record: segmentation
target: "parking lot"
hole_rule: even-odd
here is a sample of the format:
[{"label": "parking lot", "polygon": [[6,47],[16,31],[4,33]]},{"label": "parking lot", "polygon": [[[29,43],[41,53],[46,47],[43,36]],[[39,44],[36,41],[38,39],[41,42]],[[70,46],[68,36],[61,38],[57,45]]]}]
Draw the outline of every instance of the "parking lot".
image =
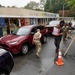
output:
[{"label": "parking lot", "polygon": [[[42,45],[42,49],[40,54],[40,58],[37,58],[35,54],[36,50],[35,52],[35,47],[31,48],[29,52],[25,55],[19,55],[21,54],[14,55],[14,60],[15,64],[13,69],[10,75],[73,75],[75,74],[75,70],[74,72],[75,68],[75,64],[74,66],[75,62],[75,56],[74,47],[75,43],[74,41],[71,47],[70,47],[68,52],[66,56],[67,57],[62,56],[62,61],[63,59],[64,65],[62,66],[58,66],[54,63],[55,53],[55,49],[53,36],[48,36],[48,40],[47,43],[46,43]],[[61,44],[60,48],[63,54],[69,45],[72,39],[67,39],[67,41],[65,42],[61,42]]]}]

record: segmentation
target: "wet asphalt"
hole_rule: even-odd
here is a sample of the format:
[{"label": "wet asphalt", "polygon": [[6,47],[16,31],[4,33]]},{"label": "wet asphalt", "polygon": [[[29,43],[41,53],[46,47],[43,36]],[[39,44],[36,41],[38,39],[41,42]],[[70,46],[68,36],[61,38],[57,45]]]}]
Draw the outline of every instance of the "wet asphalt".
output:
[{"label": "wet asphalt", "polygon": [[[59,70],[59,67],[56,67],[56,64],[54,63],[55,53],[55,49],[54,40],[53,36],[49,35],[47,41],[47,43],[43,44],[42,43],[42,48],[40,54],[40,58],[37,58],[35,54],[36,52],[36,51],[35,47],[30,48],[29,52],[25,55],[21,55],[21,54],[14,55],[14,66],[12,71],[10,75],[61,75],[68,75],[68,71],[71,72],[73,71],[71,70],[67,70],[67,73],[65,74],[64,73],[63,71],[62,74],[60,73],[61,74],[57,73],[58,74],[56,74],[56,70],[58,69],[58,71],[59,73],[60,68]],[[71,47],[70,47],[68,51],[66,56],[69,57],[71,57],[68,59],[67,61],[66,57],[63,56],[63,60],[64,60],[66,64],[68,60],[70,63],[72,61],[74,62],[75,58],[74,56],[75,54],[74,50],[75,44],[75,43],[74,41]],[[61,52],[62,50],[62,56],[65,52],[65,51],[69,45],[72,39],[67,39],[67,41],[65,42],[62,41],[60,47]],[[73,67],[71,68],[75,68],[75,66],[73,65],[72,65]],[[67,68],[66,65],[63,69]],[[69,60],[70,59],[71,59],[72,56],[73,60],[71,60]],[[71,65],[72,64],[73,64],[72,62]],[[68,65],[70,65],[69,63]]]}]

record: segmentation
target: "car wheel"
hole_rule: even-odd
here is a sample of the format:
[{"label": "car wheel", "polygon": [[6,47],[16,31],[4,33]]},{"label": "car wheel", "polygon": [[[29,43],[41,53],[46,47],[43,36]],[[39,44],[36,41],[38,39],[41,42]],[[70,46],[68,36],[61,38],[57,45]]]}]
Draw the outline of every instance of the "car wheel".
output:
[{"label": "car wheel", "polygon": [[23,55],[27,53],[28,51],[28,45],[27,44],[23,44],[21,48],[21,54],[23,54]]},{"label": "car wheel", "polygon": [[0,75],[10,75],[6,72],[1,72]]},{"label": "car wheel", "polygon": [[47,41],[47,37],[45,35],[43,38],[43,43],[46,43]]}]

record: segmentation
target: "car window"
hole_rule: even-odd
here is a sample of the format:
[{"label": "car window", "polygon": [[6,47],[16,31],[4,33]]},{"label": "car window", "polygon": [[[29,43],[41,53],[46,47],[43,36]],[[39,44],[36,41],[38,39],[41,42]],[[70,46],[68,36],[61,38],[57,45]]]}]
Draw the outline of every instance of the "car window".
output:
[{"label": "car window", "polygon": [[31,32],[35,32],[35,28],[34,27],[31,31]]},{"label": "car window", "polygon": [[28,34],[30,30],[30,28],[26,27],[27,28],[21,28],[15,30],[15,32],[14,30],[12,34],[17,35],[24,36]]},{"label": "car window", "polygon": [[31,32],[29,33],[33,35],[33,33],[34,35],[36,31],[35,28],[32,28]]},{"label": "car window", "polygon": [[43,30],[45,28],[42,26],[40,26],[40,30]]}]

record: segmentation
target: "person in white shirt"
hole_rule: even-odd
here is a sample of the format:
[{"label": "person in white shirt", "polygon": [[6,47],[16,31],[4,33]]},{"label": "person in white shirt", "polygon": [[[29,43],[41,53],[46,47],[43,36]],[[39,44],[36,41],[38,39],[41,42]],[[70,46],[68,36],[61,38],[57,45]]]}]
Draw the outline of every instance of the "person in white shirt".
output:
[{"label": "person in white shirt", "polygon": [[53,30],[53,33],[52,33],[54,36],[54,43],[56,48],[55,51],[57,55],[56,54],[55,62],[57,60],[58,56],[58,52],[60,47],[60,43],[62,38],[63,30],[60,26],[60,24],[59,24],[55,26]]}]

